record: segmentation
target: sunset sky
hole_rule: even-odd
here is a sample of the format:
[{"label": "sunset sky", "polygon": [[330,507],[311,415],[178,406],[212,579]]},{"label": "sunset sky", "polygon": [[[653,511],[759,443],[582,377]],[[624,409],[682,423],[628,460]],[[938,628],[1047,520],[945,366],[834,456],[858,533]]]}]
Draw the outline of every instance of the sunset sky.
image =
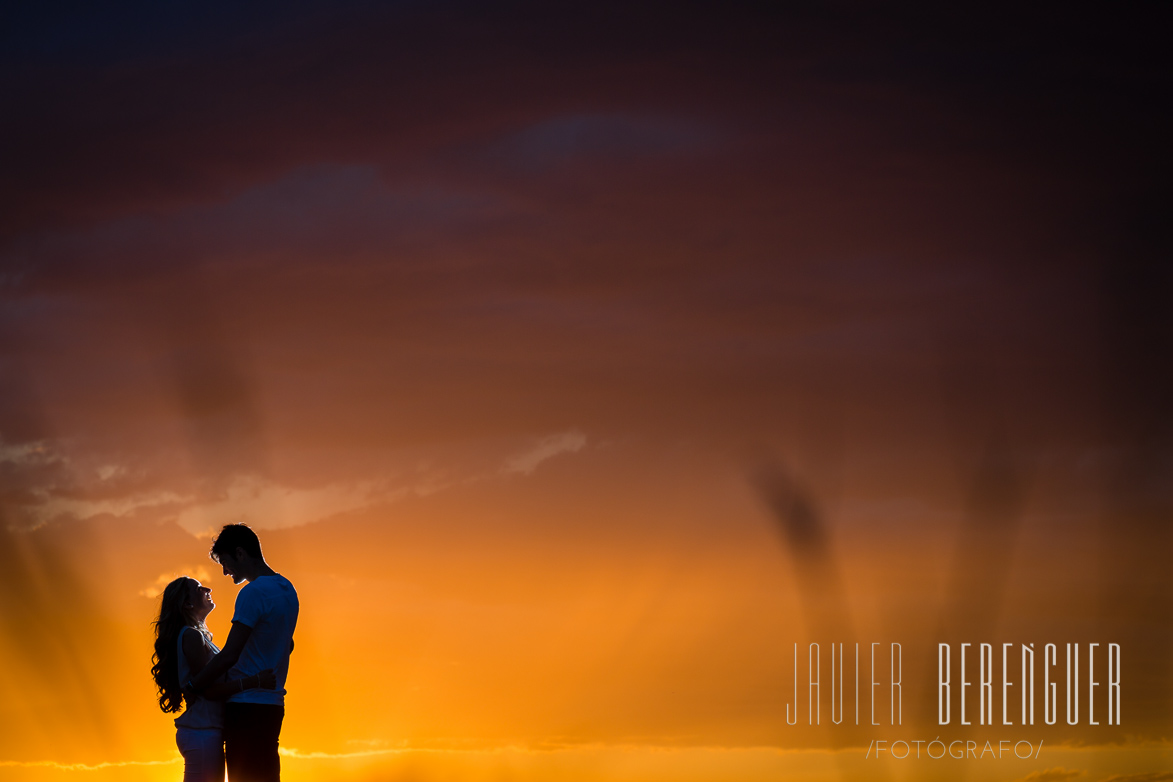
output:
[{"label": "sunset sky", "polygon": [[[297,586],[301,602],[282,743],[287,780],[1001,780],[1173,780],[1173,472],[1173,288],[1168,237],[1168,11],[1155,6],[1051,7],[857,4],[423,3],[134,3],[104,9],[88,3],[29,3],[0,10],[0,780],[177,780],[182,772],[170,716],[159,712],[148,668],[159,592],[180,573],[213,587],[215,638],[226,638],[236,589],[207,555],[215,529],[239,521],[258,529],[269,563]],[[936,726],[936,643],[1015,643],[1060,644],[1100,643],[1095,664],[1105,679],[1108,642],[1124,646],[1123,726]],[[822,642],[825,688],[830,643],[904,645],[905,724],[889,727],[887,689],[875,707],[883,726],[827,726],[806,726],[806,653]],[[1046,741],[1037,760],[865,761],[871,741],[945,738]],[[787,725],[798,643],[800,725]]]}]

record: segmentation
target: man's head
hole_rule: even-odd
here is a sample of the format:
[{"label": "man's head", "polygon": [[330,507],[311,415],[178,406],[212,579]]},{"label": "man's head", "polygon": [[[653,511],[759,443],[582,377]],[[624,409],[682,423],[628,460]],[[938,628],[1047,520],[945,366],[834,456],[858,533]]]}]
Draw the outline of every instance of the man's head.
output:
[{"label": "man's head", "polygon": [[236,585],[244,581],[253,579],[265,564],[258,537],[252,529],[243,524],[230,524],[224,526],[211,547],[210,557],[222,566],[224,575],[231,577]]}]

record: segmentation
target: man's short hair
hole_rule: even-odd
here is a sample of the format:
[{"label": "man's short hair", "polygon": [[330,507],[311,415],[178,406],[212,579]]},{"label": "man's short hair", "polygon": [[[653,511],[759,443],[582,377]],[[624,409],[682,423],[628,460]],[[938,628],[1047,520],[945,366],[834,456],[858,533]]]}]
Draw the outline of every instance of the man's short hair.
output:
[{"label": "man's short hair", "polygon": [[219,564],[221,555],[226,553],[234,557],[237,548],[243,549],[246,554],[258,559],[262,558],[261,544],[255,532],[245,524],[230,524],[224,526],[213,542],[210,552],[210,557]]}]

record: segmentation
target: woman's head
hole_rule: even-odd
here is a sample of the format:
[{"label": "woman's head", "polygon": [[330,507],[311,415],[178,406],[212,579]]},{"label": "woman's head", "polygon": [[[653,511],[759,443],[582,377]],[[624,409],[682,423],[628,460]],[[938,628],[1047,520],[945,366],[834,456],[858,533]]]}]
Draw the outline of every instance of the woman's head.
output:
[{"label": "woman's head", "polygon": [[190,577],[180,576],[166,586],[161,597],[159,614],[154,623],[156,638],[154,646],[152,673],[158,687],[160,707],[166,712],[177,712],[182,706],[182,696],[178,670],[178,636],[184,627],[192,627],[207,637],[208,633],[205,623],[206,617],[215,606],[210,597],[211,590]]},{"label": "woman's head", "polygon": [[211,597],[211,588],[203,585],[198,580],[187,577],[181,577],[186,579],[186,597],[182,609],[189,620],[188,625],[203,629],[206,618],[215,607],[215,604]]}]

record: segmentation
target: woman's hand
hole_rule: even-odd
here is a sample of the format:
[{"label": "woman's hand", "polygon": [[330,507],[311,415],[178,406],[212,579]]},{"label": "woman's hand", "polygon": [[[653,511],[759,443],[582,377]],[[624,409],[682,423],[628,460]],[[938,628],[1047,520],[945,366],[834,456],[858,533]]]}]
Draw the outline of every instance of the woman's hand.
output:
[{"label": "woman's hand", "polygon": [[257,686],[262,689],[267,689],[271,690],[276,688],[276,677],[274,669],[266,669],[257,674],[258,684]]}]

